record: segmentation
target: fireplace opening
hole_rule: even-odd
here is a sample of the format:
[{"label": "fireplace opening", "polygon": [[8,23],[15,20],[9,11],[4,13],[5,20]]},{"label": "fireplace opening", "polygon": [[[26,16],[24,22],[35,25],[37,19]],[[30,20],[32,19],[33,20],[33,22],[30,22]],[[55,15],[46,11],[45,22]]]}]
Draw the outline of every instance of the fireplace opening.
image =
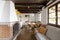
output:
[{"label": "fireplace opening", "polygon": [[14,36],[18,33],[19,29],[19,22],[16,22],[13,26],[13,36]]}]

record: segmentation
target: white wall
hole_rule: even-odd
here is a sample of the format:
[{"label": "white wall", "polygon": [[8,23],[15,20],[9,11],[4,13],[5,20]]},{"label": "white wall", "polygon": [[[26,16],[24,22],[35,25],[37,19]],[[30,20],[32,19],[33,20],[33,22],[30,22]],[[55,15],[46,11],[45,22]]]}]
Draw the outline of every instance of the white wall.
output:
[{"label": "white wall", "polygon": [[36,13],[35,16],[35,21],[41,21],[41,13],[39,12],[40,13]]},{"label": "white wall", "polygon": [[[32,13],[22,13],[20,19],[22,20],[20,21],[24,23],[26,21],[34,21],[35,19],[34,14]],[[29,15],[29,17],[25,17],[25,15]]]},{"label": "white wall", "polygon": [[11,2],[7,1],[6,2],[4,1],[0,1],[0,22],[9,22],[10,18],[9,20],[10,15],[9,14],[10,12],[9,5],[10,7],[9,3]]},{"label": "white wall", "polygon": [[[19,18],[20,23],[21,27],[25,22],[26,21],[30,21],[28,22],[35,21],[41,21],[41,17],[40,13],[35,13],[37,14],[33,13],[22,13]],[[25,15],[29,15],[29,17],[25,17]]]},{"label": "white wall", "polygon": [[[21,18],[20,18],[22,22],[23,20],[23,23],[28,20],[31,21],[41,21],[41,17],[40,13],[35,13],[37,14],[31,13],[23,13],[21,14]],[[29,17],[25,17],[25,15],[29,15]]]},{"label": "white wall", "polygon": [[47,22],[46,19],[47,21],[46,14],[46,9],[47,8],[43,7],[41,13],[41,21],[43,24],[47,24]]},{"label": "white wall", "polygon": [[0,22],[9,22],[18,21],[17,18],[15,8],[14,3],[11,1],[2,1],[0,0]]},{"label": "white wall", "polygon": [[15,6],[13,2],[11,0],[9,5],[10,11],[9,9],[10,13],[10,22],[14,22],[19,20],[18,19],[16,13]]}]

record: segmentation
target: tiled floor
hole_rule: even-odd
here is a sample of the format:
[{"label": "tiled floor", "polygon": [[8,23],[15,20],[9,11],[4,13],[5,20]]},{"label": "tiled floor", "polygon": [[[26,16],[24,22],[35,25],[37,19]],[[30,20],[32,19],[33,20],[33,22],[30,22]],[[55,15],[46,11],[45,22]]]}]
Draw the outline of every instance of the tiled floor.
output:
[{"label": "tiled floor", "polygon": [[36,39],[32,32],[30,31],[32,30],[30,30],[25,27],[26,28],[23,28],[21,33],[20,34],[17,38],[16,40],[36,40]]}]

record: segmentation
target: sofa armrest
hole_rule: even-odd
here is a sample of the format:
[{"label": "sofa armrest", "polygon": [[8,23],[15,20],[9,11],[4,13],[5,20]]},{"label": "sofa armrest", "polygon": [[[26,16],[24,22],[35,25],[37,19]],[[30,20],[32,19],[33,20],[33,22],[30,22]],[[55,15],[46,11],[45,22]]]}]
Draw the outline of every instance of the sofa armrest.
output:
[{"label": "sofa armrest", "polygon": [[48,37],[47,37],[44,35],[40,33],[38,33],[35,35],[37,40],[49,40]]}]

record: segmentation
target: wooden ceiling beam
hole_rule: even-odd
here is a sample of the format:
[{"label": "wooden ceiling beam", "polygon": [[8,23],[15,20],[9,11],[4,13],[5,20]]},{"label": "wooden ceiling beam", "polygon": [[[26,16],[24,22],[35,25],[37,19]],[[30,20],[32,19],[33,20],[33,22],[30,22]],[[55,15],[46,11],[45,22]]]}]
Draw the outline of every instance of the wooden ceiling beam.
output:
[{"label": "wooden ceiling beam", "polygon": [[24,13],[28,12],[31,13],[36,13],[40,11],[38,10],[17,10],[23,13],[26,12]]},{"label": "wooden ceiling beam", "polygon": [[39,11],[21,11],[21,13],[37,13]]},{"label": "wooden ceiling beam", "polygon": [[38,11],[42,9],[17,9],[20,10],[33,10],[31,11],[37,10]]},{"label": "wooden ceiling beam", "polygon": [[16,7],[16,9],[41,9],[43,7],[29,7],[31,8],[25,7]]},{"label": "wooden ceiling beam", "polygon": [[42,3],[15,3],[15,5],[46,5],[46,2]]},{"label": "wooden ceiling beam", "polygon": [[40,10],[17,10],[21,12],[22,11],[29,11],[27,12],[32,11],[42,11]]}]

